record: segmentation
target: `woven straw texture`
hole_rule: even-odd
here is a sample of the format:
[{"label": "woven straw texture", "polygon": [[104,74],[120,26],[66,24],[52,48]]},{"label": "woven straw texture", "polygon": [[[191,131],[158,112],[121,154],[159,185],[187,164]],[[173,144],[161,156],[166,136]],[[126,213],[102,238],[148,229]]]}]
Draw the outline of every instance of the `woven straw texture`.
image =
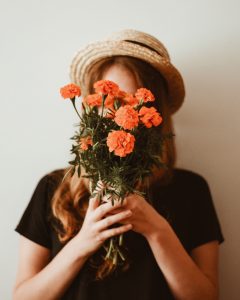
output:
[{"label": "woven straw texture", "polygon": [[165,46],[157,39],[151,35],[143,32],[131,29],[126,29],[114,33],[102,40],[93,42],[83,47],[76,52],[74,54],[70,67],[69,75],[72,82],[81,86],[83,95],[86,94],[85,87],[88,72],[92,65],[103,58],[119,55],[130,56],[146,61],[158,70],[166,80],[168,88],[168,103],[171,114],[175,113],[181,106],[184,100],[185,94],[185,89],[183,79],[179,71],[171,63],[169,54]]}]

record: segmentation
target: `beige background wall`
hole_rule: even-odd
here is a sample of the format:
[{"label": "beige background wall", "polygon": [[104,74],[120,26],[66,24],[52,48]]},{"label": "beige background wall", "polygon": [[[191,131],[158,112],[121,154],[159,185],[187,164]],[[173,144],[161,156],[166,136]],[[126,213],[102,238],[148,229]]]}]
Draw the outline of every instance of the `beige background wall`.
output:
[{"label": "beige background wall", "polygon": [[100,39],[112,31],[124,28],[140,29],[157,36],[168,48],[172,61],[178,68],[184,77],[187,95],[182,109],[174,115],[178,155],[178,166],[198,172],[208,180],[226,241],[220,246],[220,284],[221,300],[239,300],[239,270],[240,266],[239,251],[240,247],[239,230],[240,226],[239,215],[240,206],[239,197],[240,144],[239,139],[240,127],[239,114],[240,110],[239,97],[240,42],[239,1],[227,0],[138,1],[80,1],[29,1],[4,1],[0,0],[0,21],[1,41],[0,54],[1,98],[0,136],[1,150],[1,190],[0,229],[1,233],[0,276],[0,299],[11,299],[11,290],[15,277],[19,236],[13,230],[29,200],[35,186],[40,177],[52,170],[66,165],[70,157],[71,137],[74,131],[74,124],[77,120],[76,115],[70,104],[61,99],[58,92],[60,86],[68,82],[68,66],[75,51],[84,44],[96,39]]}]

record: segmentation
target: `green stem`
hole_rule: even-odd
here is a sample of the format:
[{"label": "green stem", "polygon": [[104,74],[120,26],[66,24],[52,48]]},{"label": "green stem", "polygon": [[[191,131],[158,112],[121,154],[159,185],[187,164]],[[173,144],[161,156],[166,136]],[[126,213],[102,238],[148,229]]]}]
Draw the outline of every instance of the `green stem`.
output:
[{"label": "green stem", "polygon": [[101,109],[102,107],[101,118],[103,118],[103,113],[105,100],[107,96],[108,95],[102,95],[102,105]]},{"label": "green stem", "polygon": [[75,104],[75,96],[74,98],[70,98],[74,108],[80,119],[82,119],[77,110]]},{"label": "green stem", "polygon": [[121,249],[117,248],[117,251],[119,255],[124,262],[125,258],[123,254],[120,250]]},{"label": "green stem", "polygon": [[63,182],[67,175],[72,169],[74,166],[70,166],[69,170],[67,171],[62,179],[62,183]]},{"label": "green stem", "polygon": [[118,260],[118,253],[115,249],[113,259],[113,264],[116,265]]},{"label": "green stem", "polygon": [[113,247],[113,238],[110,238],[110,242],[107,254],[106,253],[105,259],[109,258],[110,255]]},{"label": "green stem", "polygon": [[123,243],[123,234],[120,234],[119,239],[119,245],[121,246]]},{"label": "green stem", "polygon": [[[102,95],[102,107],[101,105],[102,109],[101,115],[100,118],[102,122],[103,117],[103,113],[104,103],[107,96],[108,95]],[[96,128],[93,130],[96,132],[99,126],[100,122],[99,118],[98,121]]]}]

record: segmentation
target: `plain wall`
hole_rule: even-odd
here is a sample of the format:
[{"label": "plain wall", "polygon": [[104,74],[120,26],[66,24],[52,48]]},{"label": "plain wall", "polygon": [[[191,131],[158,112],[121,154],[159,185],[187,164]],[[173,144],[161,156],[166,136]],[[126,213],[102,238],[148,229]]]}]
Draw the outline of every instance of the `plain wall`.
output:
[{"label": "plain wall", "polygon": [[1,98],[0,138],[1,148],[1,201],[0,218],[1,244],[0,267],[0,298],[5,300],[10,299],[16,272],[19,236],[14,229],[22,214],[39,179],[48,172],[66,165],[70,159],[71,137],[75,130],[74,125],[78,120],[72,106],[59,96],[59,88],[69,82],[68,72],[71,59],[78,48],[89,42],[102,38],[114,31],[126,28],[138,29],[154,35],[162,41],[169,51],[172,62],[183,75],[186,88],[186,97],[182,108],[173,116],[175,129],[178,155],[177,166],[192,170],[204,176],[209,184],[225,238],[225,242],[220,247],[220,300],[238,300],[240,291],[238,282],[240,265],[239,252],[240,247],[239,230],[240,226],[239,215],[240,206],[239,197],[239,183],[240,124],[239,81],[240,25],[239,20],[240,2],[232,0],[172,1],[124,1],[70,1],[37,1],[24,0],[20,1],[0,1],[0,21],[1,41],[0,54]]}]

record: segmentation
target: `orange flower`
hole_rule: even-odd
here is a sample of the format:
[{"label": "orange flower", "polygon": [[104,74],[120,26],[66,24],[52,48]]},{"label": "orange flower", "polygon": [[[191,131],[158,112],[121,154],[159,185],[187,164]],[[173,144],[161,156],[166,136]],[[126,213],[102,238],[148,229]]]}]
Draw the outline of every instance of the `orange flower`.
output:
[{"label": "orange flower", "polygon": [[114,96],[113,96],[109,94],[106,98],[104,103],[104,107],[113,109],[114,107]]},{"label": "orange flower", "polygon": [[118,93],[115,97],[115,100],[116,98],[119,102],[121,106],[125,105],[126,103],[124,99],[124,98],[127,94],[125,91],[121,90],[120,89]]},{"label": "orange flower", "polygon": [[80,138],[80,148],[83,150],[87,150],[89,146],[89,145],[93,145],[92,138],[89,136],[85,137]]},{"label": "orange flower", "polygon": [[153,107],[148,108],[148,107],[143,106],[139,111],[140,120],[141,120],[144,125],[148,128],[152,127],[152,125],[157,126],[162,123],[162,118],[155,108]]},{"label": "orange flower", "polygon": [[130,106],[134,106],[138,104],[139,104],[139,100],[132,94],[130,93],[126,93],[126,94],[123,98],[124,102],[127,104],[132,105]]},{"label": "orange flower", "polygon": [[120,131],[113,131],[108,134],[107,141],[107,146],[109,147],[109,151],[111,152],[114,151],[114,154],[121,157],[125,157],[125,156],[133,151],[135,141],[135,137],[133,135],[122,130],[118,130]]},{"label": "orange flower", "polygon": [[119,90],[118,94],[115,96],[118,98],[124,98],[125,97],[127,93],[125,91],[121,90]]},{"label": "orange flower", "polygon": [[124,129],[128,129],[130,130],[137,126],[139,121],[138,116],[138,112],[130,105],[126,105],[121,107],[116,111],[114,120],[118,125],[123,127]]},{"label": "orange flower", "polygon": [[90,106],[100,106],[102,102],[102,98],[101,95],[100,95],[96,93],[95,94],[91,94],[85,97],[84,96],[83,102],[89,105]]},{"label": "orange flower", "polygon": [[135,96],[139,101],[143,100],[143,102],[154,101],[155,99],[154,95],[151,92],[151,91],[145,88],[140,88],[136,91]]},{"label": "orange flower", "polygon": [[60,90],[61,95],[64,99],[69,98],[71,99],[75,97],[76,96],[80,97],[79,96],[81,95],[81,91],[80,87],[73,83],[70,83],[70,84],[63,86]]},{"label": "orange flower", "polygon": [[[116,110],[113,108],[109,108],[106,113],[104,117],[114,119]],[[109,110],[110,109],[112,110]]]},{"label": "orange flower", "polygon": [[100,81],[95,82],[93,86],[95,90],[95,92],[100,94],[103,95],[109,94],[113,96],[116,96],[119,92],[119,86],[115,83],[113,81],[107,80],[98,80]]}]

